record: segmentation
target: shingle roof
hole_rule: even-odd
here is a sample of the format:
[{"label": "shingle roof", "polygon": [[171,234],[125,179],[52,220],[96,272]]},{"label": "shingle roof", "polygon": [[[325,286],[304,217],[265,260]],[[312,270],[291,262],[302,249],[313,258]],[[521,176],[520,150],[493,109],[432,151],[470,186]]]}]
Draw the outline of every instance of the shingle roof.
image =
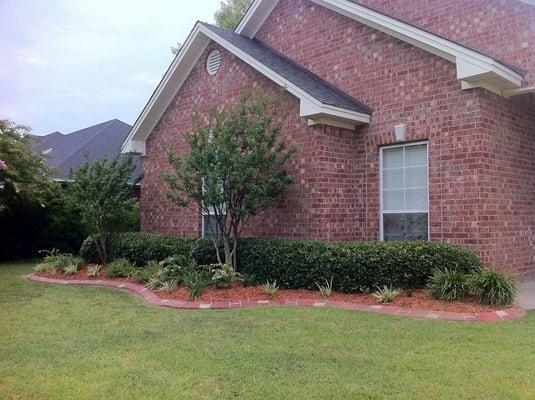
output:
[{"label": "shingle roof", "polygon": [[322,103],[365,114],[372,114],[372,109],[360,101],[354,98],[292,60],[274,50],[269,48],[258,41],[222,28],[208,24],[202,22],[202,25],[206,27],[250,56],[298,87]]},{"label": "shingle roof", "polygon": [[[121,145],[131,130],[131,126],[119,120],[115,119],[67,134],[63,134],[59,132],[55,132],[45,136],[34,136],[33,147],[36,152],[50,151],[47,157],[47,164],[56,169],[54,176],[55,179],[68,180],[70,170],[75,170],[86,163],[95,161],[104,157],[111,158],[121,154]],[[141,166],[141,161],[139,156],[134,156],[135,169],[131,177],[131,182],[135,182],[142,175]]]}]

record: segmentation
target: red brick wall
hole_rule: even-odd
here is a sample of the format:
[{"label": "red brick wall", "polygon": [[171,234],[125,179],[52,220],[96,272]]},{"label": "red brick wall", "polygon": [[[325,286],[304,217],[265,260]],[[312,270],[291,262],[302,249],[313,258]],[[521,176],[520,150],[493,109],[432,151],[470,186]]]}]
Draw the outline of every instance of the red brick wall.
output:
[{"label": "red brick wall", "polygon": [[519,275],[534,275],[535,269],[535,108],[533,99],[523,99],[507,100],[486,91],[482,99],[482,126],[484,137],[488,139],[488,163],[485,167],[488,171],[480,176],[485,185],[488,197],[481,202],[478,212],[479,235],[483,250],[483,255],[489,263],[503,269],[507,269]]},{"label": "red brick wall", "polygon": [[500,59],[528,71],[525,83],[535,84],[535,7],[519,0],[354,0],[354,1],[403,20],[414,25],[431,31],[435,33]]},{"label": "red brick wall", "polygon": [[[361,228],[354,215],[348,216],[350,210],[361,209],[355,202],[362,199],[353,190],[355,178],[353,158],[355,153],[356,138],[353,132],[323,127],[309,128],[306,120],[299,118],[299,100],[288,94],[286,98],[288,115],[285,121],[283,139],[296,148],[297,153],[288,166],[288,172],[295,177],[295,184],[288,189],[280,206],[252,222],[248,234],[339,239],[348,240],[357,236],[356,232]],[[213,44],[205,52],[198,63],[147,141],[147,154],[143,162],[145,176],[142,183],[142,227],[143,231],[188,236],[200,235],[200,215],[197,208],[181,209],[171,205],[166,198],[167,188],[161,177],[161,171],[169,167],[167,160],[168,150],[182,154],[188,150],[183,134],[191,130],[193,110],[205,112],[215,106],[233,104],[243,91],[259,86],[269,91],[276,91],[278,87],[228,52]],[[222,67],[216,75],[209,76],[205,68],[205,61],[208,53],[216,47],[223,53]],[[329,189],[319,187],[330,181],[337,183]],[[351,223],[343,223],[348,217]]]},{"label": "red brick wall", "polygon": [[[409,123],[409,140],[429,140],[430,208],[431,238],[464,245],[482,254],[488,263],[521,274],[535,271],[535,262],[532,248],[535,208],[533,203],[535,167],[533,163],[533,107],[500,98],[481,89],[462,91],[453,64],[305,0],[281,0],[258,34],[258,38],[374,108],[372,125],[352,131],[325,127],[310,128],[298,115],[298,100],[288,96],[290,114],[285,123],[284,138],[297,148],[297,154],[288,169],[296,178],[295,184],[287,191],[280,205],[254,220],[248,230],[247,234],[314,238],[330,240],[354,240],[377,239],[379,232],[379,150],[382,145],[394,143],[393,126],[399,123]],[[181,136],[191,128],[191,114],[196,107],[205,110],[215,105],[233,103],[243,90],[257,86],[273,90],[275,85],[223,50],[223,64],[218,74],[210,78],[205,69],[205,53],[148,140],[142,195],[142,224],[144,230],[182,235],[199,235],[200,219],[197,210],[177,210],[165,200],[166,187],[159,178],[160,170],[166,166],[166,150],[188,151]],[[418,12],[417,1],[385,1],[374,2],[377,8],[406,3],[408,9],[395,6],[392,10],[407,12],[407,18]],[[421,20],[427,24],[448,25],[446,16]],[[508,175],[504,175],[500,160],[506,160]],[[422,0],[423,9],[434,4],[433,0]],[[528,68],[528,59],[516,64]]]}]

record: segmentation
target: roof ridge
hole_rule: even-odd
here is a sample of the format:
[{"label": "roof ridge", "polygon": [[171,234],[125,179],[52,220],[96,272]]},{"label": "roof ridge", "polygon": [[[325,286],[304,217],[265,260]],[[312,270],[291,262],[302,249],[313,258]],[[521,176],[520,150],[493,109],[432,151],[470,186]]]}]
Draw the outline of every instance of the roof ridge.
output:
[{"label": "roof ridge", "polygon": [[87,128],[93,128],[100,125],[106,124],[105,128],[101,130],[96,131],[87,141],[78,147],[75,151],[71,153],[63,160],[61,164],[58,165],[58,168],[61,168],[65,166],[76,156],[78,155],[91,144],[98,140],[101,136],[109,134],[109,132],[113,130],[117,124],[117,121],[123,125],[131,127],[130,125],[123,122],[117,119],[113,119]]},{"label": "roof ridge", "polygon": [[[295,68],[319,81],[319,82],[338,94],[343,97],[348,101],[353,102],[359,105],[363,112],[372,113],[373,109],[361,101],[357,99],[332,83],[287,56],[279,51],[275,50],[256,39],[251,39],[244,35],[239,34],[227,29],[203,22],[199,22],[203,25],[207,27],[215,33],[221,36],[218,31],[222,31],[226,34],[238,37],[242,40],[247,41],[281,59]],[[260,62],[265,65],[265,63],[253,56],[251,56]]]}]

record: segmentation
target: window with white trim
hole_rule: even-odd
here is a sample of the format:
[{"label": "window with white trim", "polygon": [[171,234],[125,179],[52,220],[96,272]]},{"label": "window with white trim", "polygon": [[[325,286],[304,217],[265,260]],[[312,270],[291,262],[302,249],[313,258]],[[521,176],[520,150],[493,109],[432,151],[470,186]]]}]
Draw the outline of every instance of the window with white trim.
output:
[{"label": "window with white trim", "polygon": [[[218,235],[218,227],[217,222],[216,211],[214,207],[207,207],[207,210],[203,208],[202,215],[202,237],[213,237]],[[204,179],[203,178],[202,185],[203,193],[205,190]],[[221,208],[225,211],[226,210],[226,206],[222,204]],[[208,139],[211,141],[211,137]]]},{"label": "window with white trim", "polygon": [[428,143],[415,143],[385,147],[380,150],[381,163],[381,202],[380,227],[381,239],[386,241],[401,240],[429,240],[429,222],[428,169]]}]

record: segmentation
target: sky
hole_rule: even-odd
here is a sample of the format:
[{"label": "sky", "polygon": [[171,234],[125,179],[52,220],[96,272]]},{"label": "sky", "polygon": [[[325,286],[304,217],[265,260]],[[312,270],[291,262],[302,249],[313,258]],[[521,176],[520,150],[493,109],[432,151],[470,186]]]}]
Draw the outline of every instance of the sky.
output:
[{"label": "sky", "polygon": [[35,134],[46,134],[56,131],[67,133],[115,118],[133,124],[172,60],[171,46],[184,42],[196,20],[213,22],[213,14],[219,8],[220,0],[0,0],[0,119],[8,118],[18,123],[29,125]]}]

